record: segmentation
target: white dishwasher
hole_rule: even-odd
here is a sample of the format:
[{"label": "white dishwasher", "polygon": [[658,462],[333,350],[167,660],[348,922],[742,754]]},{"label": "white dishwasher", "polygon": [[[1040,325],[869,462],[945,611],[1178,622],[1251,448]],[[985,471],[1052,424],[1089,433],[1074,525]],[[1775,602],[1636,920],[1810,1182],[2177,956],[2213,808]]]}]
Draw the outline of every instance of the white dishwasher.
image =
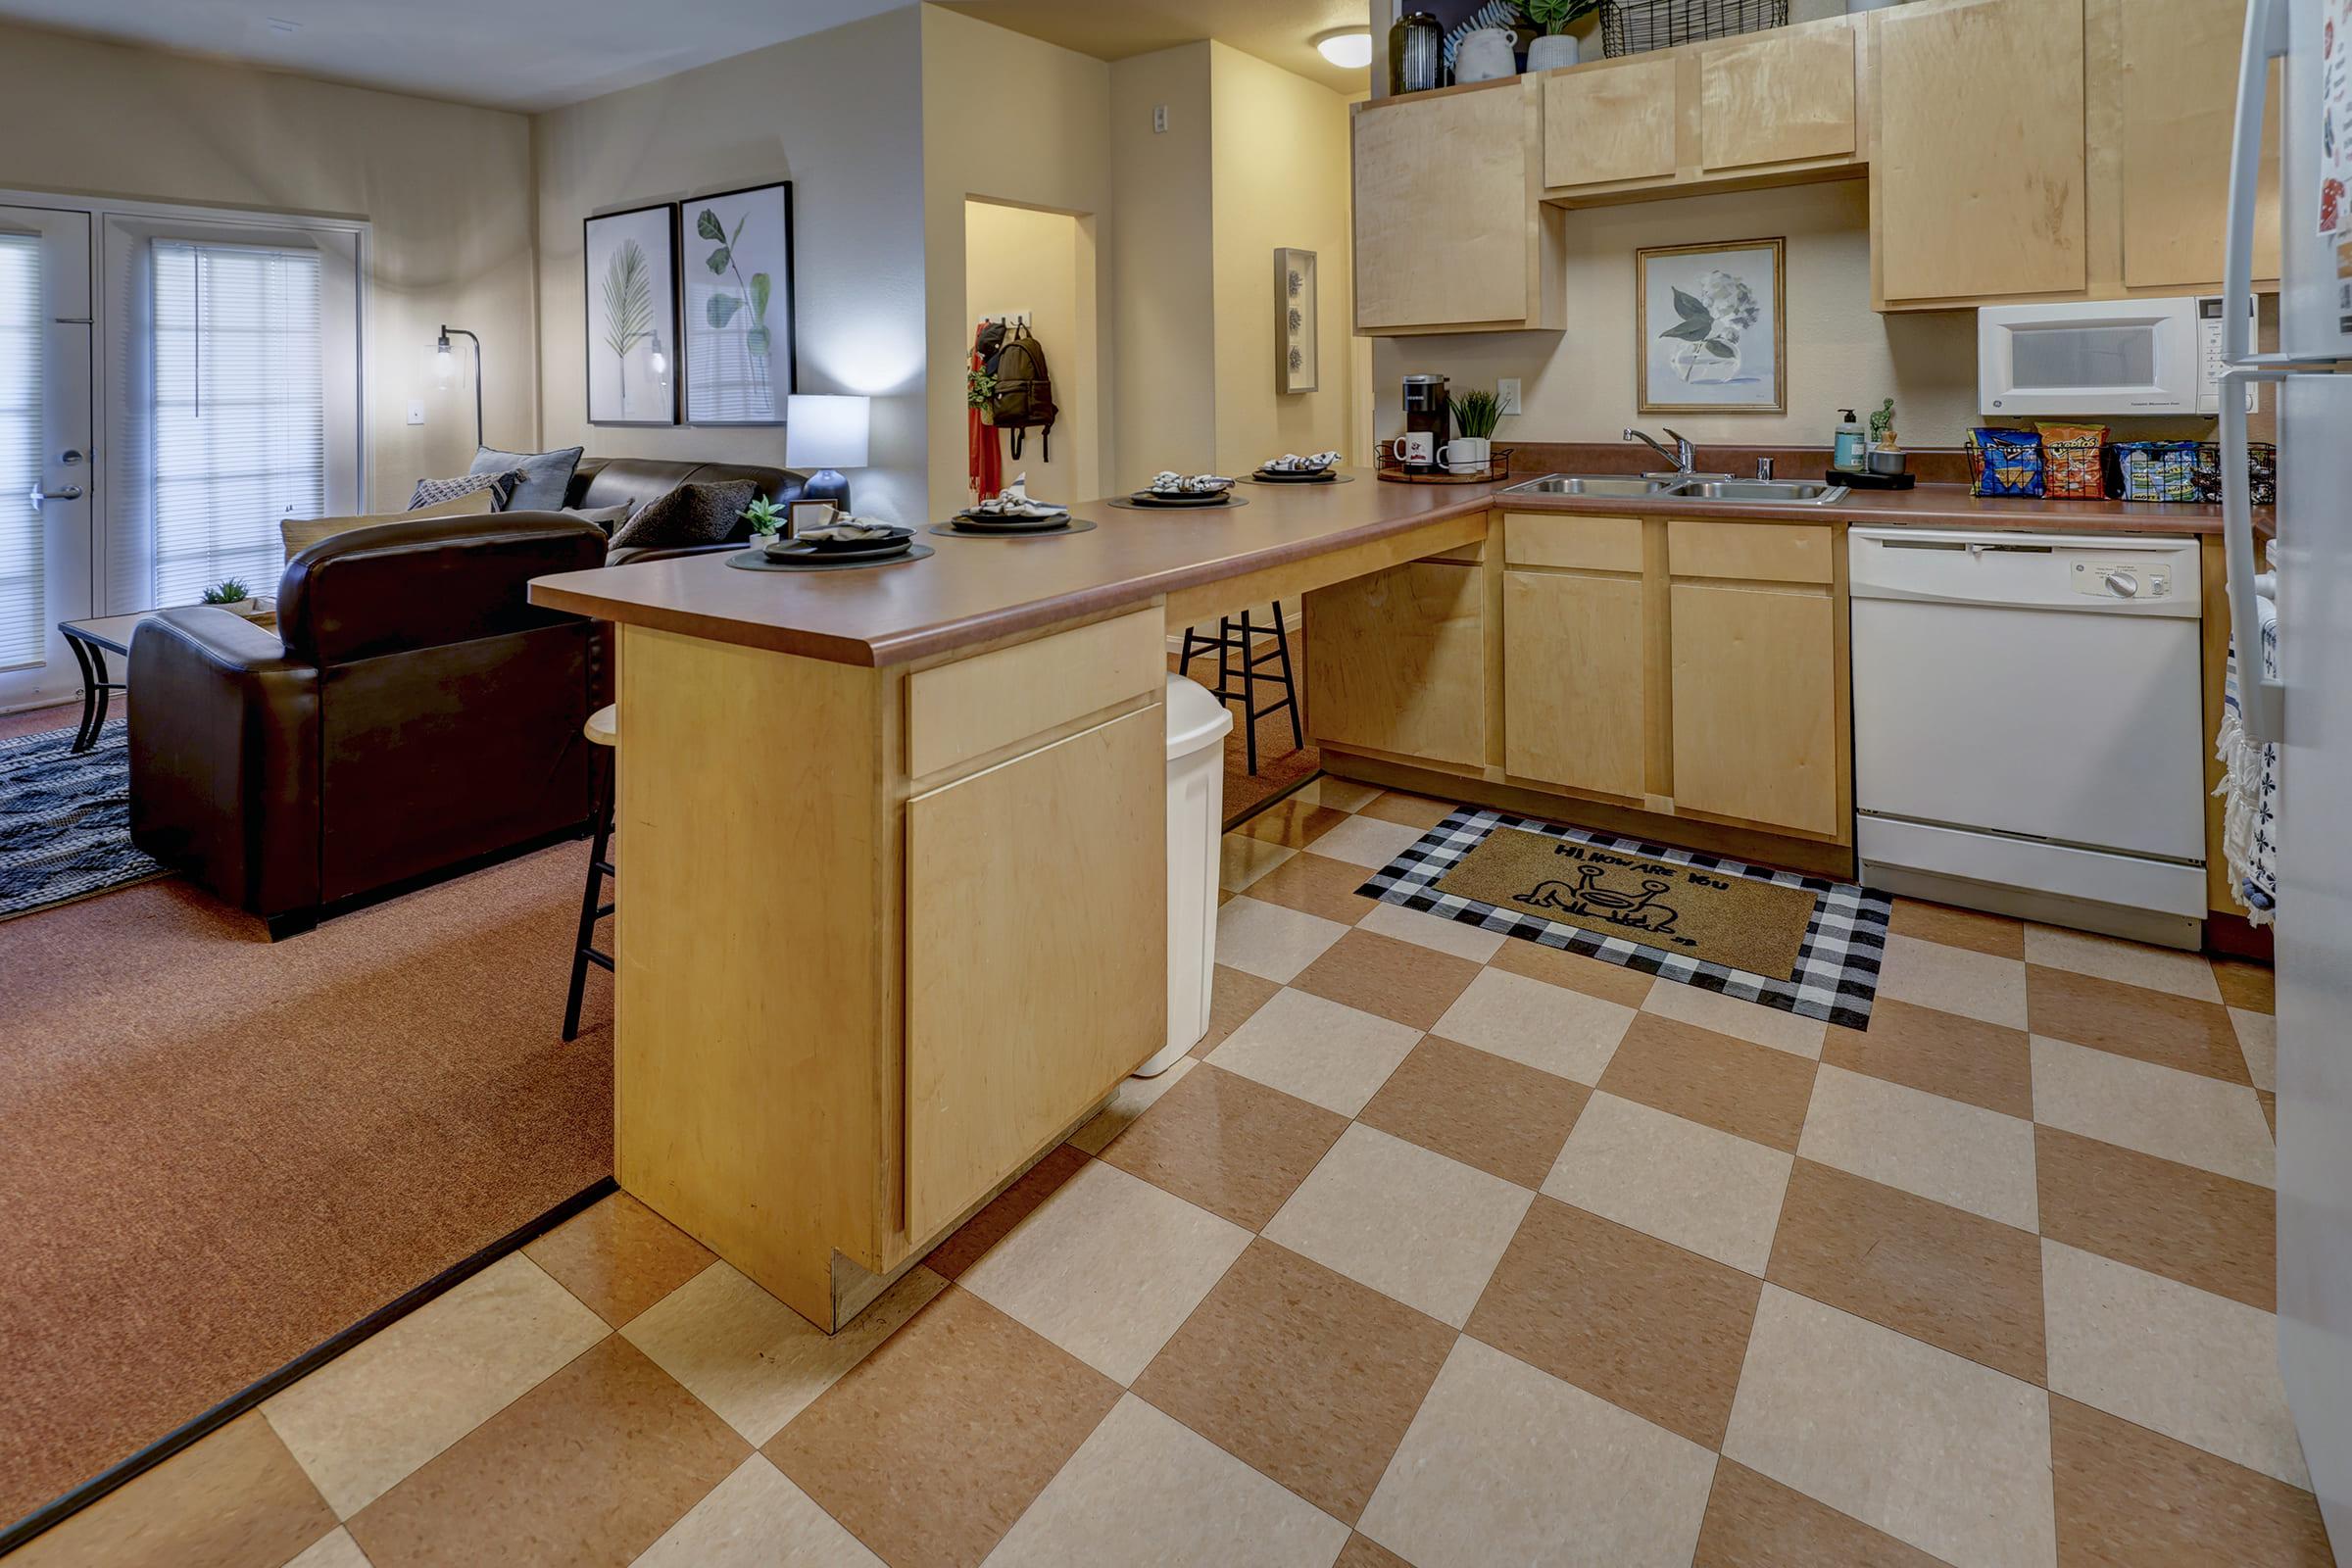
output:
[{"label": "white dishwasher", "polygon": [[2199,543],[2193,538],[1861,528],[1849,530],[1857,848],[1866,886],[2180,947],[2199,945],[2205,908]]}]

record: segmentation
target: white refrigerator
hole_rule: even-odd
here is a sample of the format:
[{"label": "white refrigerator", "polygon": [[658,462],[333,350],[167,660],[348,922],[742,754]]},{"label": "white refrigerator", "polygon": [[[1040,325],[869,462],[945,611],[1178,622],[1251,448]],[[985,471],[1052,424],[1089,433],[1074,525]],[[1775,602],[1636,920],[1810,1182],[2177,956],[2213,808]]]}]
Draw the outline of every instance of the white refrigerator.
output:
[{"label": "white refrigerator", "polygon": [[[2336,220],[2352,152],[2352,0],[2250,0],[2235,128],[2224,318],[2229,376],[2273,385],[2278,421],[2278,682],[2261,681],[2253,576],[2257,569],[2245,476],[2243,399],[2227,386],[2221,399],[2231,616],[2240,652],[2241,711],[2251,739],[2279,742],[2278,828],[2278,1250],[2279,1354],[2286,1392],[2329,1532],[2339,1553],[2352,1560],[2352,211]],[[2278,351],[2257,355],[2246,328],[2258,154],[2271,61],[2280,57],[2282,281]]]}]

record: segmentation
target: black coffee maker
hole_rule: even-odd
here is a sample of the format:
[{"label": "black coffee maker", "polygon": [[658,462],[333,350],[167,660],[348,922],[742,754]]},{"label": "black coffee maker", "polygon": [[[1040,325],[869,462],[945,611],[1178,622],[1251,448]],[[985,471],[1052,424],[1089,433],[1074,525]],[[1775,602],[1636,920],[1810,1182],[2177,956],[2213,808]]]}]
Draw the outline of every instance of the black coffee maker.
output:
[{"label": "black coffee maker", "polygon": [[1408,473],[1423,474],[1440,470],[1440,455],[1450,440],[1450,410],[1446,375],[1415,372],[1402,378],[1402,403],[1405,419],[1405,434],[1391,444],[1393,456]]}]

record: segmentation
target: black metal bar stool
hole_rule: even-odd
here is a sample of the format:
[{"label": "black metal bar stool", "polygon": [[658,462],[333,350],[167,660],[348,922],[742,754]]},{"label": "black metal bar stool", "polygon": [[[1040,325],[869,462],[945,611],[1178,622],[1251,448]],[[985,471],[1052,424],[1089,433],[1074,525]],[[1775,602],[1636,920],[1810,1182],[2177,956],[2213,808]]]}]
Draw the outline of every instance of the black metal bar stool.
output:
[{"label": "black metal bar stool", "polygon": [[611,955],[593,947],[596,922],[613,913],[615,905],[600,902],[605,879],[617,877],[610,858],[616,796],[616,705],[609,705],[595,711],[584,724],[584,736],[605,753],[598,762],[600,775],[593,808],[595,826],[569,979],[563,1038],[566,1043],[576,1039],[588,965],[594,963],[611,973],[614,968]]},{"label": "black metal bar stool", "polygon": [[[1303,747],[1303,733],[1282,608],[1278,600],[1271,605],[1273,649],[1265,654],[1255,653],[1255,641],[1266,629],[1253,627],[1250,612],[1245,611],[1238,616],[1220,616],[1218,634],[1212,638],[1187,626],[1180,656],[1180,673],[1188,675],[1192,660],[1214,649],[1218,656],[1218,679],[1211,692],[1220,702],[1240,704],[1248,772],[1253,776],[1258,770],[1255,721],[1288,709],[1296,747]],[[1259,707],[1254,693],[1260,683],[1280,688],[1281,698]],[[1261,666],[1277,664],[1279,673],[1265,673]]]}]

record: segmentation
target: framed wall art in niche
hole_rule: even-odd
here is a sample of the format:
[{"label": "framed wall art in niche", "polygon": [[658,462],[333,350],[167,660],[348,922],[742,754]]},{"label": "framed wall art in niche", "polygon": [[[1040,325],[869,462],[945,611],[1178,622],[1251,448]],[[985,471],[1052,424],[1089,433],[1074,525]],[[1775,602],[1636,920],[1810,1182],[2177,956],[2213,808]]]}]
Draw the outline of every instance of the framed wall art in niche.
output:
[{"label": "framed wall art in niche", "polygon": [[678,274],[674,204],[663,204],[590,217],[583,221],[584,292],[588,421],[595,425],[672,425],[679,417],[674,355],[677,345]]},{"label": "framed wall art in niche", "polygon": [[1640,411],[1644,412],[1786,413],[1785,239],[1776,237],[1728,243],[1641,248],[1636,253]]},{"label": "framed wall art in niche", "polygon": [[1316,252],[1292,248],[1278,248],[1275,253],[1275,290],[1278,389],[1283,394],[1308,393],[1318,389],[1318,344]]},{"label": "framed wall art in niche", "polygon": [[787,399],[795,388],[795,331],[792,268],[793,228],[791,183],[779,182],[689,199],[679,205],[684,277],[685,422],[696,425],[764,425],[784,422]]}]

